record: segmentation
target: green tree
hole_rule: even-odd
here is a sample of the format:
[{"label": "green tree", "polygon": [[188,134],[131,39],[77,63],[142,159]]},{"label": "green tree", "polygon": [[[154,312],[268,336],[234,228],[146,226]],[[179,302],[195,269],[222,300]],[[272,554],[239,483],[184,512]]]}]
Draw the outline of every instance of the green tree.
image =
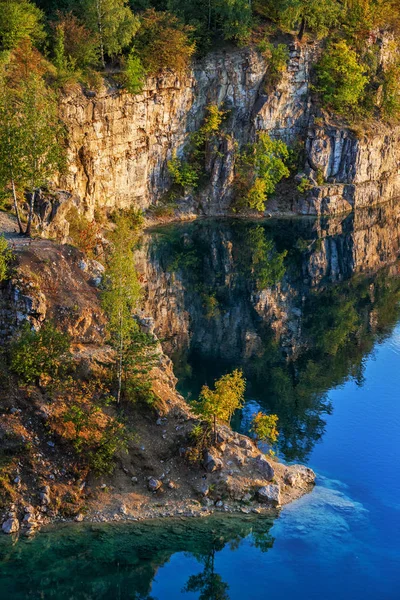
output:
[{"label": "green tree", "polygon": [[349,109],[354,111],[359,106],[364,94],[368,79],[364,65],[360,63],[356,52],[350,48],[344,40],[339,42],[330,44],[322,56],[316,67],[317,75],[317,84],[316,88],[321,95],[324,105],[333,109],[339,113],[348,114]]},{"label": "green tree", "polygon": [[137,321],[134,317],[138,309],[142,295],[142,290],[134,262],[133,250],[137,242],[137,234],[126,217],[120,215],[117,219],[117,225],[112,238],[113,247],[107,262],[107,266],[104,289],[102,295],[102,306],[108,318],[108,329],[110,342],[116,353],[117,404],[120,403],[122,395],[130,399],[141,396],[151,401],[152,397],[149,383],[145,377],[151,368],[154,360],[154,355],[151,351],[151,346],[155,344],[151,336],[142,332]]},{"label": "green tree", "polygon": [[255,143],[247,145],[239,155],[236,171],[236,184],[239,197],[239,205],[245,205],[253,209],[261,212],[265,210],[265,205],[268,198],[275,190],[277,183],[283,178],[289,176],[290,172],[286,164],[289,160],[289,151],[285,143],[280,140],[272,140],[266,132],[262,132]]},{"label": "green tree", "polygon": [[11,370],[19,376],[25,383],[34,383],[39,384],[42,377],[59,378],[68,366],[70,359],[70,340],[68,335],[59,331],[49,320],[37,331],[32,329],[29,323],[25,324],[12,342],[10,351],[11,359]]},{"label": "green tree", "polygon": [[12,191],[20,231],[23,232],[18,206],[17,191],[25,192],[29,199],[28,221],[25,232],[26,235],[31,235],[35,198],[48,183],[50,178],[62,171],[65,166],[65,150],[63,142],[64,128],[58,116],[58,108],[56,94],[44,83],[42,67],[33,68],[36,55],[34,49],[28,44],[16,50],[3,76],[2,90],[0,94],[0,175],[2,184]]},{"label": "green tree", "polygon": [[301,40],[307,28],[319,37],[323,37],[328,33],[330,29],[338,24],[342,8],[340,3],[336,0],[282,0],[279,6],[280,13],[279,17],[282,24],[290,29],[298,27],[299,31],[298,36]]},{"label": "green tree", "polygon": [[25,0],[0,0],[0,50],[13,50],[24,39],[30,39],[34,44],[43,41],[45,36],[42,21],[43,17],[43,13],[35,4]]},{"label": "green tree", "polygon": [[244,394],[246,383],[241,370],[235,369],[232,373],[224,375],[214,383],[214,390],[211,390],[206,384],[201,390],[199,399],[195,406],[197,412],[213,424],[214,438],[216,442],[217,434],[217,421],[229,423],[235,411],[243,406]]},{"label": "green tree", "polygon": [[[55,33],[62,32],[63,38],[63,50],[69,69],[83,69],[84,71],[91,67],[96,67],[99,62],[99,35],[85,27],[76,16],[71,13],[64,14],[66,15],[59,14],[55,27]],[[54,54],[56,54],[57,38],[57,34],[54,41],[55,46]]]},{"label": "green tree", "polygon": [[139,26],[139,20],[133,13],[129,7],[127,0],[82,0],[83,17],[88,28],[98,35],[99,41],[101,61],[105,68],[105,56],[114,57],[120,53],[129,46]]}]

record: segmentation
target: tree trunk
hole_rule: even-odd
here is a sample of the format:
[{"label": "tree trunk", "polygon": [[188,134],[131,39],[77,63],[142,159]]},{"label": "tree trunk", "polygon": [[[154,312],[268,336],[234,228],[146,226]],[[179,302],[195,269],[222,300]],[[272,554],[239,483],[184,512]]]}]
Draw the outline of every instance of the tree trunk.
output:
[{"label": "tree trunk", "polygon": [[306,21],[304,17],[303,17],[301,21],[298,37],[299,40],[301,41],[304,34],[306,25]]},{"label": "tree trunk", "polygon": [[17,197],[16,192],[14,179],[13,176],[11,180],[12,186],[13,200],[19,231],[19,233],[23,236],[24,232],[20,216]]},{"label": "tree trunk", "polygon": [[36,195],[36,191],[32,191],[30,197],[29,208],[29,212],[28,221],[26,229],[25,234],[26,235],[30,237],[31,236],[31,232],[33,215],[35,199]]},{"label": "tree trunk", "polygon": [[96,0],[97,17],[99,34],[100,41],[100,45],[101,61],[104,69],[105,69],[104,46],[103,40],[102,21],[101,4],[101,0]]}]

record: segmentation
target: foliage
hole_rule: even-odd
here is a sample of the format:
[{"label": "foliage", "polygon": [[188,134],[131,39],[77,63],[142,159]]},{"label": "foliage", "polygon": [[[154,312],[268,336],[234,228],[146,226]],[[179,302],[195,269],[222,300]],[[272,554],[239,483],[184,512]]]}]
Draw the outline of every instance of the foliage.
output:
[{"label": "foliage", "polygon": [[26,383],[39,383],[41,379],[46,378],[59,379],[68,367],[70,341],[68,335],[59,331],[49,320],[38,331],[32,330],[28,322],[25,324],[12,342],[10,351],[11,359],[10,368],[16,374]]},{"label": "foliage", "polygon": [[317,90],[321,95],[322,100],[325,105],[332,108],[339,113],[348,114],[349,109],[355,111],[359,106],[364,94],[368,79],[365,73],[365,67],[360,63],[356,52],[350,48],[346,42],[343,40],[336,43],[331,43],[323,54],[316,67],[317,75]]},{"label": "foliage", "polygon": [[185,189],[194,189],[197,187],[199,176],[197,165],[192,165],[182,159],[177,157],[176,152],[170,161],[168,161],[168,170],[173,182]]},{"label": "foliage", "polygon": [[9,274],[9,264],[12,259],[13,254],[4,236],[5,235],[0,235],[0,283],[8,278]]},{"label": "foliage", "polygon": [[85,24],[88,28],[98,36],[101,58],[104,67],[105,65],[105,56],[114,57],[119,54],[129,46],[139,27],[139,19],[132,12],[128,4],[127,0],[82,0],[82,13]]},{"label": "foliage", "polygon": [[279,433],[277,429],[278,417],[276,414],[266,414],[262,412],[259,412],[254,415],[252,419],[251,430],[255,436],[257,440],[262,441],[267,443],[271,446],[275,444],[278,439]]},{"label": "foliage", "polygon": [[274,193],[277,184],[283,177],[288,177],[290,173],[286,164],[289,159],[289,152],[287,146],[280,140],[272,140],[267,133],[262,132],[255,143],[247,145],[239,155],[236,170],[236,182],[239,206],[247,206],[252,209],[260,212],[264,211],[268,197]]},{"label": "foliage", "polygon": [[134,46],[141,60],[144,67],[149,74],[154,75],[163,69],[172,69],[178,73],[182,73],[187,70],[191,59],[195,51],[195,45],[190,39],[191,27],[184,24],[174,15],[168,12],[158,12],[153,9],[149,9],[142,14],[140,22],[140,27],[136,36]]},{"label": "foliage", "polygon": [[400,117],[400,62],[397,61],[388,66],[383,75],[382,96],[381,108],[383,117],[389,121],[398,121]]},{"label": "foliage", "polygon": [[268,61],[267,79],[266,86],[266,91],[270,91],[276,87],[280,83],[283,74],[287,69],[287,65],[289,58],[289,50],[287,44],[279,44],[275,46],[271,43],[269,43],[265,40],[264,40],[258,44],[258,49]]},{"label": "foliage", "polygon": [[300,193],[304,193],[311,189],[312,187],[312,185],[310,181],[307,176],[302,176],[300,181],[298,185],[297,184],[297,189]]},{"label": "foliage", "polygon": [[127,58],[123,73],[123,83],[126,90],[134,95],[142,92],[146,75],[146,71],[139,56],[138,55],[135,49],[132,49]]},{"label": "foliage", "polygon": [[324,37],[329,31],[332,28],[338,24],[341,13],[341,8],[340,3],[335,0],[282,0],[279,7],[280,12],[279,17],[280,24],[290,30],[297,28],[299,29],[299,37],[301,38],[306,30],[310,31],[320,38]]},{"label": "foliage", "polygon": [[207,150],[211,153],[216,153],[217,151],[221,127],[228,112],[211,103],[206,108],[206,112],[204,120],[200,128],[191,135],[189,147],[187,148],[185,158],[178,158],[175,153],[172,158],[168,163],[168,169],[174,183],[185,189],[195,189],[198,187],[200,178],[204,174],[206,169],[205,164]]},{"label": "foliage", "polygon": [[[29,197],[29,215],[26,233],[30,235],[35,197],[42,187],[46,186],[50,178],[65,168],[65,150],[62,140],[64,129],[58,117],[57,102],[55,94],[46,84],[43,78],[46,67],[41,57],[28,42],[17,48],[3,70],[0,97],[0,183],[13,194],[15,209],[19,220],[18,194],[27,193]],[[19,222],[21,233],[23,226]]]},{"label": "foliage", "polygon": [[215,439],[216,437],[216,425],[217,421],[229,423],[235,411],[242,407],[243,403],[245,387],[246,383],[241,370],[235,369],[232,373],[224,375],[214,383],[214,390],[211,390],[206,384],[202,388],[198,402],[195,405],[195,410],[207,420],[213,423]]},{"label": "foliage", "polygon": [[33,3],[28,0],[0,0],[0,50],[12,50],[17,47],[22,40],[26,39],[30,40],[34,43],[39,43],[43,41],[44,37],[44,31],[42,22],[43,14],[41,10]]},{"label": "foliage", "polygon": [[107,474],[113,471],[117,454],[127,451],[128,443],[132,436],[122,420],[106,412],[109,401],[108,390],[100,380],[92,379],[87,382],[77,381],[70,378],[60,383],[53,391],[53,402],[55,406],[50,416],[49,424],[53,432],[72,444],[75,451],[82,461],[97,474]]},{"label": "foliage", "polygon": [[102,293],[102,306],[108,318],[108,327],[109,340],[116,353],[115,371],[117,390],[116,395],[118,404],[122,397],[132,401],[138,399],[152,402],[154,398],[147,375],[154,362],[154,355],[150,348],[156,344],[151,336],[142,332],[138,323],[134,318],[134,314],[137,310],[142,296],[142,290],[134,262],[133,250],[137,242],[137,231],[132,225],[129,218],[119,214],[116,219],[116,227],[112,237],[112,249],[107,261],[104,289]]},{"label": "foliage", "polygon": [[78,212],[77,208],[73,207],[68,213],[67,218],[69,225],[69,236],[71,239],[73,244],[83,252],[90,258],[94,258],[97,245],[98,245],[101,228],[100,224],[94,219],[90,221],[83,215]]},{"label": "foliage", "polygon": [[81,69],[85,74],[92,67],[98,66],[99,58],[99,38],[98,34],[91,31],[82,23],[78,19],[72,12],[65,14],[58,14],[58,18],[54,26],[54,64],[59,69],[58,64],[62,65],[63,70],[79,74]]}]

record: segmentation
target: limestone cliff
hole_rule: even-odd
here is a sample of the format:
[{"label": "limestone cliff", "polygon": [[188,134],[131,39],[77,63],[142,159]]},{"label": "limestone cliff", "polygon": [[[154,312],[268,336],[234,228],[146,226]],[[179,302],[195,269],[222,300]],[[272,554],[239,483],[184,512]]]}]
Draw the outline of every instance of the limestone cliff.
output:
[{"label": "limestone cliff", "polygon": [[[92,214],[96,205],[109,208],[134,206],[145,209],[154,204],[167,190],[171,183],[167,167],[173,151],[181,154],[191,132],[198,129],[204,117],[206,106],[212,103],[221,104],[230,111],[224,138],[218,152],[209,165],[209,183],[196,198],[185,197],[180,204],[181,212],[192,214],[226,214],[231,200],[235,147],[252,140],[258,130],[264,130],[290,144],[298,140],[305,142],[306,153],[304,170],[315,182],[315,187],[303,197],[293,187],[283,202],[272,202],[268,209],[305,214],[338,214],[359,206],[367,206],[395,196],[400,190],[400,128],[389,130],[382,126],[378,132],[358,137],[346,127],[324,122],[314,104],[310,84],[310,72],[319,46],[315,44],[301,44],[291,41],[288,67],[280,83],[270,92],[268,84],[268,66],[262,56],[253,48],[214,52],[194,65],[190,72],[180,77],[168,71],[158,78],[149,78],[142,93],[135,96],[114,88],[103,87],[99,92],[87,92],[77,89],[62,98],[61,112],[68,130],[69,173],[60,185],[78,196],[81,207]],[[324,175],[324,185],[316,185],[317,173]]]}]

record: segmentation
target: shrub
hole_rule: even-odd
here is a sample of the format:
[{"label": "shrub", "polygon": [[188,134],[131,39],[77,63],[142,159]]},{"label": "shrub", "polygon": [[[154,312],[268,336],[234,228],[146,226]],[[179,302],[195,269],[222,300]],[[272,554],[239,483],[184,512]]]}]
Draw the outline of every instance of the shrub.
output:
[{"label": "shrub", "polygon": [[306,192],[312,188],[312,185],[310,181],[306,176],[302,176],[300,181],[298,185],[297,186],[297,190],[302,194]]},{"label": "shrub", "polygon": [[59,378],[65,371],[68,366],[70,356],[69,352],[70,342],[68,335],[59,331],[51,322],[46,322],[39,331],[32,330],[29,323],[26,323],[11,345],[11,370],[15,373],[26,383],[39,383],[42,377],[49,377],[55,379]]},{"label": "shrub", "polygon": [[316,67],[317,77],[317,90],[321,95],[323,104],[339,113],[348,114],[349,110],[355,110],[361,103],[368,80],[365,74],[365,66],[359,63],[357,53],[349,47],[345,41],[330,44],[322,56]]},{"label": "shrub", "polygon": [[400,117],[400,62],[396,62],[387,68],[384,74],[382,90],[382,100],[381,107],[382,115],[385,119],[397,121]]},{"label": "shrub", "polygon": [[11,260],[13,255],[11,250],[8,245],[7,241],[2,234],[0,237],[0,283],[8,278],[9,272],[9,264]]},{"label": "shrub", "polygon": [[244,205],[250,208],[261,212],[265,210],[265,205],[268,198],[275,190],[277,183],[283,178],[289,176],[290,172],[286,164],[289,159],[289,151],[285,143],[279,140],[272,140],[267,133],[264,132],[259,134],[257,141],[246,146],[239,156],[236,171],[236,183],[239,199],[239,206]]},{"label": "shrub", "polygon": [[69,222],[69,236],[72,241],[73,245],[77,247],[89,257],[93,258],[95,254],[95,250],[98,244],[101,228],[99,224],[94,220],[89,221],[85,216],[80,214],[74,206],[69,212],[67,217]]}]

